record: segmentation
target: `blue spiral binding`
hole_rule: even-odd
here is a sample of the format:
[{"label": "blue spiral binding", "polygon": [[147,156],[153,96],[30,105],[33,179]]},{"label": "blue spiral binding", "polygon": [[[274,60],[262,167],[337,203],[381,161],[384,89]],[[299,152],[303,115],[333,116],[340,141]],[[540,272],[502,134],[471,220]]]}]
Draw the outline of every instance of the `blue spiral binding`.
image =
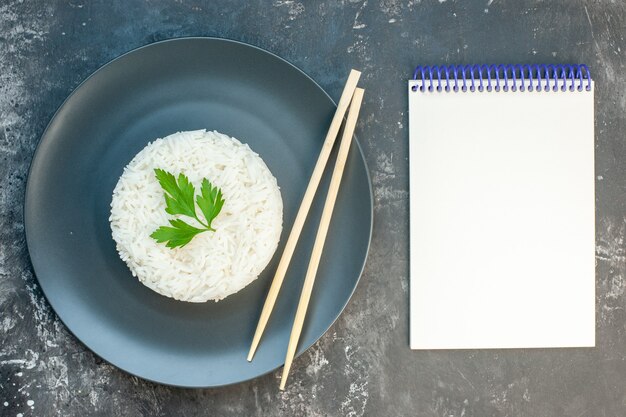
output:
[{"label": "blue spiral binding", "polygon": [[520,80],[519,91],[555,91],[562,90],[576,91],[591,90],[591,78],[589,68],[583,64],[578,65],[477,65],[455,66],[416,66],[412,80],[421,81],[421,86],[413,85],[412,91],[430,92],[485,91],[518,90],[518,80]]}]

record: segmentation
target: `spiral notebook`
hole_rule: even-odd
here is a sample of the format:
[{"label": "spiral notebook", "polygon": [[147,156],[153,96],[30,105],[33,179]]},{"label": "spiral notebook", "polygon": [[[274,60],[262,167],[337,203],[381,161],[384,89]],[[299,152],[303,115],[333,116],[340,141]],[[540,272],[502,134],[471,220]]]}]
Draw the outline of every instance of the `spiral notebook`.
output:
[{"label": "spiral notebook", "polygon": [[595,345],[594,118],[594,85],[587,67],[583,65],[543,66],[418,67],[409,85],[410,183],[410,347],[416,349],[582,347]]}]

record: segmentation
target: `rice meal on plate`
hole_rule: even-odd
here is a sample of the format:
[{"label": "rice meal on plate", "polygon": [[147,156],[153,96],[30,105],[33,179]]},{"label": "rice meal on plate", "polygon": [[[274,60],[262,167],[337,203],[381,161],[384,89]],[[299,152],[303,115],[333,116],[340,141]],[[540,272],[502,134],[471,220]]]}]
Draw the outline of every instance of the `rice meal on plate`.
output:
[{"label": "rice meal on plate", "polygon": [[113,192],[110,220],[112,232],[120,257],[143,284],[162,295],[189,302],[217,301],[237,292],[255,280],[268,264],[276,250],[282,229],[282,200],[277,181],[259,155],[236,139],[214,131],[197,130],[177,133],[153,141],[137,154],[125,168]]}]

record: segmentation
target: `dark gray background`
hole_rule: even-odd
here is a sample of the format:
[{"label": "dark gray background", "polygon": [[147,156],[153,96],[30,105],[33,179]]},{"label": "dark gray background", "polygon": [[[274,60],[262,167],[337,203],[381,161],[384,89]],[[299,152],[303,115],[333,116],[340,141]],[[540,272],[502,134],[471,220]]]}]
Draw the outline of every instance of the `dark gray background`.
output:
[{"label": "dark gray background", "polygon": [[[289,0],[258,2],[206,1],[24,1],[2,0],[0,9],[0,416],[31,416],[246,415],[349,416],[622,416],[626,414],[626,249],[626,150],[623,146],[626,126],[626,4],[618,1],[531,1],[373,0],[302,2]],[[241,40],[267,49],[298,65],[337,99],[350,67],[361,69],[366,96],[358,131],[371,172],[375,195],[375,222],[372,246],[365,273],[351,303],[329,333],[295,363],[287,391],[278,391],[278,372],[241,385],[212,390],[185,390],[156,385],[129,376],[102,362],[71,336],[49,308],[34,279],[24,241],[22,205],[27,169],[40,134],[61,101],[92,71],[123,52],[154,41],[188,35],[211,35]],[[597,348],[591,349],[413,352],[408,349],[408,143],[406,80],[415,64],[470,63],[579,63],[589,63],[596,82]]]}]

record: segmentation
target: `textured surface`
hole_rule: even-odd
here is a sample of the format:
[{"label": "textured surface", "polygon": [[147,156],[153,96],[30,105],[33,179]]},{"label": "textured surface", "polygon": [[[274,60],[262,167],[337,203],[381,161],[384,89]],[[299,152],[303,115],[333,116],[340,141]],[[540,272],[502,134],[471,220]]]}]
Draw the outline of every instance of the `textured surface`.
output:
[{"label": "textured surface", "polygon": [[[246,2],[146,1],[4,1],[0,5],[0,313],[0,416],[222,415],[375,416],[621,416],[626,414],[626,252],[626,150],[623,146],[626,115],[626,5],[622,2],[561,1],[543,2],[490,0],[465,2],[447,0],[399,1]],[[349,68],[362,69],[366,98],[358,131],[370,166],[375,193],[375,226],[372,247],[364,276],[348,309],[326,336],[295,363],[287,391],[278,392],[278,373],[244,384],[217,390],[182,390],[151,384],[124,374],[95,357],[70,335],[47,305],[33,277],[24,240],[22,206],[26,172],[37,140],[58,105],[79,82],[101,65],[124,51],[156,40],[185,35],[214,35],[242,40],[268,49],[299,65],[337,99]],[[414,64],[473,63],[479,62],[542,63],[588,62],[596,81],[597,345],[595,349],[484,351],[410,352],[408,348],[408,218],[406,80]]]}]

